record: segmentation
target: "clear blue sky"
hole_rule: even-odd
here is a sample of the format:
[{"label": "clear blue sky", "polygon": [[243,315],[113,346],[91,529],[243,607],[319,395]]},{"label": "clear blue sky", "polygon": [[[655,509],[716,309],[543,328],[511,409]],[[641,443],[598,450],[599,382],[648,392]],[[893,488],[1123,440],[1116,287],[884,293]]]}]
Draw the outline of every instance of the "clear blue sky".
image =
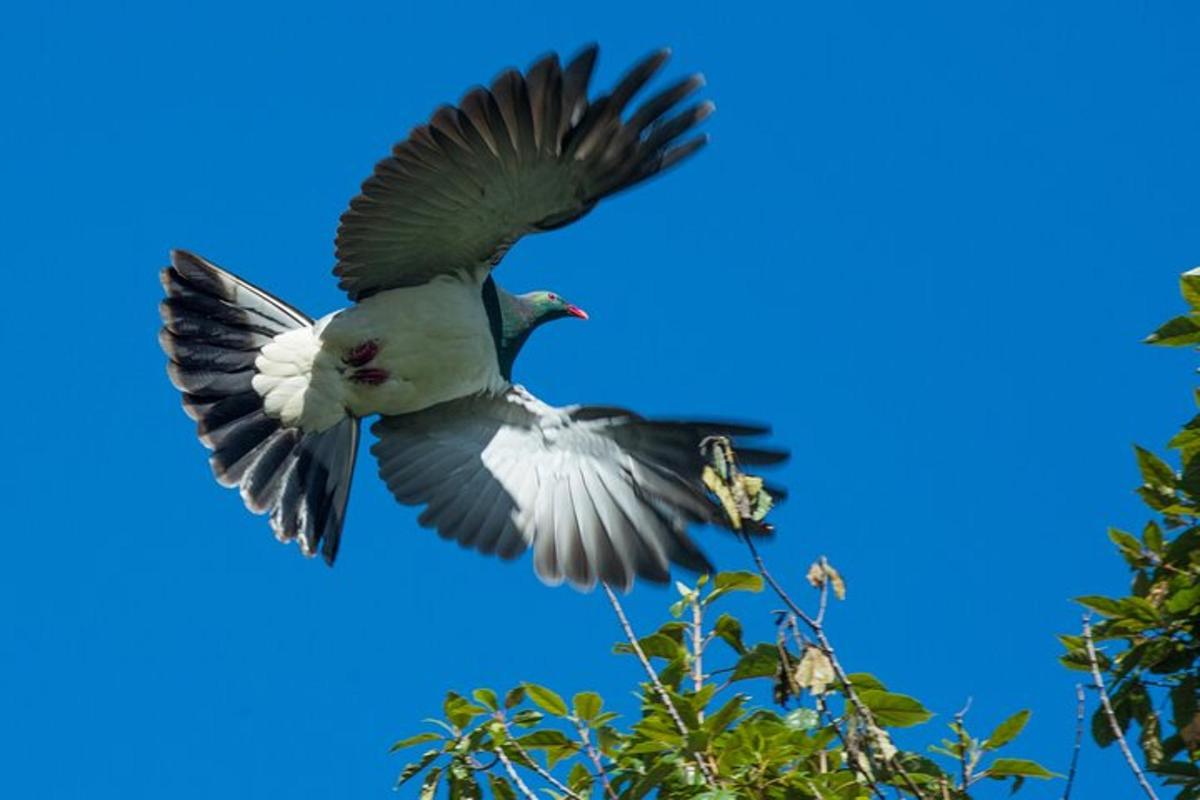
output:
[{"label": "clear blue sky", "polygon": [[[336,218],[377,158],[436,106],[506,66],[599,40],[601,85],[650,48],[674,46],[670,76],[703,69],[716,104],[711,147],[680,171],[604,206],[577,227],[520,244],[499,276],[510,289],[552,288],[590,310],[592,322],[555,325],[533,338],[517,376],[548,400],[618,403],[652,414],[718,414],[769,420],[795,456],[781,477],[793,489],[766,557],[794,586],[811,559],[824,552],[849,580],[849,599],[832,610],[832,635],[850,669],[870,669],[948,718],[972,696],[971,722],[984,730],[1020,706],[1035,710],[1020,751],[1063,771],[1069,754],[1076,678],[1057,667],[1055,633],[1076,628],[1075,594],[1121,592],[1127,575],[1104,538],[1105,525],[1141,526],[1130,443],[1159,446],[1190,412],[1193,356],[1144,348],[1138,339],[1178,308],[1176,274],[1200,262],[1199,7],[1183,3],[915,3],[793,4],[768,11],[743,3],[538,4],[365,3],[252,5],[139,3],[13,5],[0,28],[6,314],[4,575],[0,589],[0,759],[5,796],[28,798],[386,797],[401,762],[386,746],[437,712],[443,690],[525,679],[608,694],[628,712],[635,665],[606,655],[618,632],[603,597],[540,586],[527,560],[503,565],[442,542],[391,501],[364,450],[338,567],[302,559],[215,483],[165,373],[156,341],[159,268],[171,246],[191,247],[318,315],[345,302],[329,275]],[[1114,753],[1086,750],[1077,797],[1129,797],[1136,789]],[[671,598],[670,591],[643,586],[628,601],[635,621],[647,626]],[[738,544],[710,530],[701,539],[723,568],[746,566]],[[714,335],[712,306],[733,302],[737,336]],[[1062,785],[1027,787],[1028,797],[1057,797]],[[747,379],[724,381],[741,358]]]}]

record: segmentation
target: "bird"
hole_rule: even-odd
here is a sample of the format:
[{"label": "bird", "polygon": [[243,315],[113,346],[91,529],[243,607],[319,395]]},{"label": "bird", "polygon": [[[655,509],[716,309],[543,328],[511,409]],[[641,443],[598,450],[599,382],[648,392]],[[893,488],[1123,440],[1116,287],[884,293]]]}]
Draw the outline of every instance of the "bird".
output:
[{"label": "bird", "polygon": [[378,417],[371,427],[379,475],[400,504],[423,507],[417,522],[468,548],[509,560],[531,550],[534,572],[545,583],[589,590],[599,582],[628,591],[637,580],[666,583],[673,565],[696,572],[712,572],[712,564],[688,532],[692,524],[729,525],[702,482],[701,444],[707,437],[729,437],[746,464],[778,464],[787,453],[758,444],[768,427],[717,421],[650,420],[624,408],[592,405],[551,406],[512,379],[515,360],[532,332],[550,321],[589,315],[553,291],[511,294],[497,284],[492,271],[521,236],[555,230],[581,219],[603,199],[655,177],[695,154],[709,139],[693,131],[715,108],[709,100],[682,106],[704,83],[698,73],[675,81],[628,112],[631,101],[661,69],[670,51],[657,50],[633,65],[607,94],[588,98],[598,47],[590,44],[564,64],[551,52],[523,72],[512,68],[437,110],[381,159],[339,220],[333,272],[352,305],[316,319],[195,253],[174,249],[161,273],[160,340],[169,373],[221,485],[237,488],[248,510],[266,515],[276,538],[332,565],[338,556],[363,418]]}]

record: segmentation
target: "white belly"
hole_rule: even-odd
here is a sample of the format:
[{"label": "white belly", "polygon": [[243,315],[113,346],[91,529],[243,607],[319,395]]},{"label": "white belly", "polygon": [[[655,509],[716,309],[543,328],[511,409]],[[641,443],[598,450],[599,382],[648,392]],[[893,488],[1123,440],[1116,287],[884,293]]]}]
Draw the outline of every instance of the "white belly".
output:
[{"label": "white belly", "polygon": [[[255,387],[264,397],[266,412],[288,424],[315,431],[329,428],[349,413],[357,416],[402,414],[417,411],[442,402],[485,391],[502,391],[507,385],[499,373],[495,347],[478,284],[474,280],[443,276],[426,285],[382,292],[318,322],[314,328],[287,332],[265,347],[256,363]],[[371,357],[364,361],[362,348],[365,344]]]}]

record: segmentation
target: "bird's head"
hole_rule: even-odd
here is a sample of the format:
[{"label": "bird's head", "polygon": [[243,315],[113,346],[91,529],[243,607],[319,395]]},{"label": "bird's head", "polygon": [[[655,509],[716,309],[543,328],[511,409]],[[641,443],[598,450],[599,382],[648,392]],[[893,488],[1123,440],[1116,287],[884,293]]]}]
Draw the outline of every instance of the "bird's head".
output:
[{"label": "bird's head", "polygon": [[536,291],[517,296],[517,300],[528,310],[531,327],[536,327],[546,322],[570,316],[585,320],[589,317],[585,311],[554,292],[546,291]]},{"label": "bird's head", "polygon": [[513,295],[497,287],[500,316],[500,338],[498,344],[502,375],[510,379],[512,366],[518,353],[534,329],[549,321],[570,317],[588,320],[588,313],[556,293],[548,291],[536,291],[518,295]]}]

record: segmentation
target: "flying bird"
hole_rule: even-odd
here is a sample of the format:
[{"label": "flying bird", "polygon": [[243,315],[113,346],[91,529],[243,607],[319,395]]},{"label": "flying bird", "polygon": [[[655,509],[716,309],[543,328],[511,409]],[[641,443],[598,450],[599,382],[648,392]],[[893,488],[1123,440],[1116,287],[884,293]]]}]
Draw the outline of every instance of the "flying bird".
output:
[{"label": "flying bird", "polygon": [[[601,199],[641,183],[694,154],[708,138],[689,134],[714,108],[708,101],[681,107],[704,83],[698,74],[678,80],[625,114],[631,101],[667,60],[668,51],[655,52],[631,68],[608,95],[587,97],[598,48],[590,45],[565,65],[549,54],[523,73],[507,69],[488,88],[474,87],[454,106],[444,105],[381,160],[339,221],[334,272],[353,304],[317,320],[193,253],[176,250],[163,271],[160,342],[169,359],[168,373],[207,448],[218,483],[237,488],[250,511],[267,514],[276,537],[332,564],[338,552],[363,417],[380,415],[372,427],[380,476],[400,503],[424,507],[418,522],[463,545],[508,559],[532,549],[534,570],[545,583],[591,588],[598,580],[627,590],[637,578],[665,582],[671,563],[696,571],[711,571],[711,564],[687,532],[690,523],[721,522],[721,510],[704,492],[700,443],[707,436],[754,437],[768,432],[763,427],[713,422],[648,420],[621,408],[579,405],[553,408],[513,381],[513,363],[532,331],[549,321],[588,315],[553,291],[510,294],[494,281],[492,270],[521,236],[562,227],[586,215]],[[742,447],[739,454],[747,463],[775,463],[785,456],[776,450]]]}]

